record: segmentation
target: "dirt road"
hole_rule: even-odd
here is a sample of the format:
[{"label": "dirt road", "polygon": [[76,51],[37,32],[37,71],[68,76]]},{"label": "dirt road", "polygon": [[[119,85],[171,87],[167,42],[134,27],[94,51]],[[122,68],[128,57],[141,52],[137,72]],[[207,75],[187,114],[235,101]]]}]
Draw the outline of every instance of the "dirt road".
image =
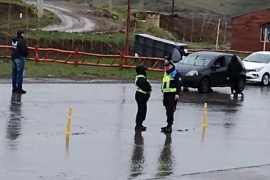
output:
[{"label": "dirt road", "polygon": [[[54,25],[47,27],[46,27],[41,30],[48,31],[53,31],[72,32],[85,32],[94,30],[95,24],[89,17],[85,16],[81,15],[83,14],[74,13],[73,9],[64,4],[60,2],[50,2],[44,1],[44,8],[56,14],[61,20],[61,24]],[[27,3],[36,5],[36,1],[30,0],[25,0]]]}]

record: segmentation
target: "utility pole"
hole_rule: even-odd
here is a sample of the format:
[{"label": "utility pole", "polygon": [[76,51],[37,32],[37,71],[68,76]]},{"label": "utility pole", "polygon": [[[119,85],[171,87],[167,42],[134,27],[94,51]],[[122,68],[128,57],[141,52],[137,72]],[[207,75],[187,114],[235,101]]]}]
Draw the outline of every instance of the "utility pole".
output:
[{"label": "utility pole", "polygon": [[37,17],[39,18],[43,18],[44,11],[43,10],[43,0],[37,0]]},{"label": "utility pole", "polygon": [[111,19],[112,13],[111,15],[112,11],[112,0],[109,0],[109,5],[110,17]]},{"label": "utility pole", "polygon": [[219,18],[217,30],[216,41],[216,50],[218,50],[219,41],[220,29],[220,24],[221,20]]},{"label": "utility pole", "polygon": [[127,12],[126,27],[126,35],[125,44],[125,48],[124,52],[125,50],[125,55],[128,55],[129,53],[129,41],[130,25],[130,17],[131,11],[130,13],[131,9],[131,0],[128,0],[128,8]]},{"label": "utility pole", "polygon": [[173,16],[174,12],[174,8],[175,10],[174,4],[175,6],[175,0],[172,0],[172,8],[171,12]]},{"label": "utility pole", "polygon": [[265,27],[264,30],[264,37],[263,50],[264,52],[266,49],[267,35],[267,27]]}]

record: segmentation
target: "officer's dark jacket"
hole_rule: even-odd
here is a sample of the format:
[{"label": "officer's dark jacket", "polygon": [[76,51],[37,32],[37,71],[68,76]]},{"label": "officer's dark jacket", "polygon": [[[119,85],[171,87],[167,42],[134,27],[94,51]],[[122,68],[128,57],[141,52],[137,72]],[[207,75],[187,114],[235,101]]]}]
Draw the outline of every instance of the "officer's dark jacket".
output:
[{"label": "officer's dark jacket", "polygon": [[[180,95],[182,84],[182,78],[181,73],[176,70],[176,72],[173,78],[174,79],[170,81],[170,88],[176,88],[176,94],[179,94]],[[175,72],[175,66],[173,66],[173,68],[168,71],[166,71],[166,75],[167,73],[168,75],[172,73],[174,70]]]},{"label": "officer's dark jacket", "polygon": [[227,70],[227,75],[229,78],[233,78],[233,79],[241,77],[240,76],[240,74],[243,70],[243,68],[237,57],[238,56],[233,55],[231,61],[228,65]]},{"label": "officer's dark jacket", "polygon": [[[142,90],[146,92],[151,92],[152,90],[152,88],[150,84],[147,80],[147,79],[143,77],[139,77],[136,83],[137,86]],[[144,75],[146,78],[146,74],[144,66],[137,66],[136,69],[137,75]]]},{"label": "officer's dark jacket", "polygon": [[24,38],[22,36],[18,35],[18,36],[12,39],[12,60],[17,59],[21,57],[27,58],[28,54],[28,48],[26,44],[26,42]]}]

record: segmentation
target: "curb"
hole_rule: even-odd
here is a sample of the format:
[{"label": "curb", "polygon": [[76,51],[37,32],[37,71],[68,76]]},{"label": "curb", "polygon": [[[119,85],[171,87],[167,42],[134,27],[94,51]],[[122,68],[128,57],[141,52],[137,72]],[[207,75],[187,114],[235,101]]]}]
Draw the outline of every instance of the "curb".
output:
[{"label": "curb", "polygon": [[[23,83],[26,84],[133,84],[134,82],[134,80],[121,80],[103,79],[96,79],[82,80],[74,79],[76,80],[68,79],[62,79],[44,78],[25,78]],[[0,84],[11,84],[11,79],[0,79]],[[162,82],[155,80],[154,80],[150,82],[153,84],[158,84]]]}]

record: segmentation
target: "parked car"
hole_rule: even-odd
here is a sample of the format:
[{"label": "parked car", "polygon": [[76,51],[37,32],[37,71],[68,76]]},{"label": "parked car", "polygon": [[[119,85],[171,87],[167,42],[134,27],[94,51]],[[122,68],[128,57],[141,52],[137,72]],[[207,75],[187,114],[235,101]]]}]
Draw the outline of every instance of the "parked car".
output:
[{"label": "parked car", "polygon": [[269,84],[270,70],[270,51],[262,51],[258,52],[255,52],[244,58],[243,63],[245,66],[246,70],[246,74],[247,82],[260,83],[265,86],[266,86]]},{"label": "parked car", "polygon": [[[200,51],[202,52],[196,52],[191,54],[185,58],[181,61],[175,64],[176,68],[182,75],[182,79],[184,87],[198,88],[199,92],[205,93],[210,91],[211,87],[223,87],[230,86],[229,80],[227,78],[227,66],[231,60],[232,54],[216,52]],[[240,63],[242,64],[244,70],[241,74],[238,87],[238,92],[241,93],[245,88],[246,78],[245,69],[243,64],[240,58],[238,58]]]}]

